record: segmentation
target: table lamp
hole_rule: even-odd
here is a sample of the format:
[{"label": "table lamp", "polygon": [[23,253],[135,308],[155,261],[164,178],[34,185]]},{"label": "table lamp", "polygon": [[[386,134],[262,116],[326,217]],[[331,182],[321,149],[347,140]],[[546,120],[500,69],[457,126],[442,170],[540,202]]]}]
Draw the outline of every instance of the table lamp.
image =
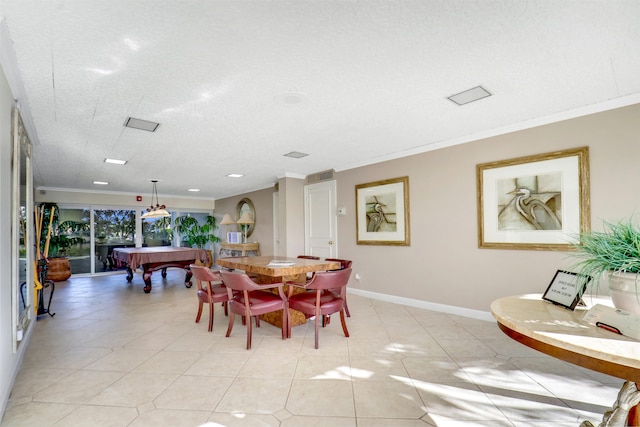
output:
[{"label": "table lamp", "polygon": [[225,213],[220,223],[220,225],[226,225],[227,241],[228,243],[228,236],[229,230],[228,232],[229,226],[229,225],[234,224],[235,224],[235,220],[234,222],[230,215],[231,214]]},{"label": "table lamp", "polygon": [[242,228],[243,234],[243,243],[247,243],[247,230],[249,226],[249,225],[254,224],[254,220],[250,216],[249,212],[244,212],[240,218],[237,222],[237,224],[240,224]]}]

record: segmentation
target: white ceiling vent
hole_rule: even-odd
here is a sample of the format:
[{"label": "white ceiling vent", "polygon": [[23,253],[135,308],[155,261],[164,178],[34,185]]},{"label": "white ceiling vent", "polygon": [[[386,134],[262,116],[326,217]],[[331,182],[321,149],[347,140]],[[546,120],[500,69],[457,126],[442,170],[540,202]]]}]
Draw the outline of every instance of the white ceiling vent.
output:
[{"label": "white ceiling vent", "polygon": [[140,119],[128,117],[124,124],[125,128],[126,127],[153,132],[159,127],[159,123]]},{"label": "white ceiling vent", "polygon": [[312,183],[334,179],[334,170],[332,169],[312,174],[307,176],[307,183],[311,184]]},{"label": "white ceiling vent", "polygon": [[478,86],[471,89],[450,96],[447,98],[458,105],[464,105],[492,95],[492,94],[485,89],[481,86]]},{"label": "white ceiling vent", "polygon": [[284,156],[298,159],[304,157],[309,155],[301,152],[293,151],[286,154],[284,154]]}]

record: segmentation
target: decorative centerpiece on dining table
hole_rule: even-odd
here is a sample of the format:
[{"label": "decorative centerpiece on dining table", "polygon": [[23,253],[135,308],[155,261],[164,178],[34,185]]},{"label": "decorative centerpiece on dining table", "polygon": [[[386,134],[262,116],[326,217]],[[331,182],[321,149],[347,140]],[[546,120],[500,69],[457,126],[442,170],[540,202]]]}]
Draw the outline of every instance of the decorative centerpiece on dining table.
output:
[{"label": "decorative centerpiece on dining table", "polygon": [[612,301],[615,307],[627,311],[640,314],[640,294],[638,293],[640,276],[640,228],[630,219],[625,221],[603,223],[603,231],[594,231],[581,233],[579,244],[574,245],[575,252],[574,256],[579,259],[574,265],[578,273],[592,277],[596,293],[600,283],[606,281]]}]

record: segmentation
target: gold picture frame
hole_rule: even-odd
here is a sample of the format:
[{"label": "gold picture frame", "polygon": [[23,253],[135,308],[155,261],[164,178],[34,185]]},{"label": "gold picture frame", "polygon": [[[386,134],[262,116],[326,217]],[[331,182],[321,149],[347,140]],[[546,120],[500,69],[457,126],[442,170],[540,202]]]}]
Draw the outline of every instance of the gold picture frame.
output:
[{"label": "gold picture frame", "polygon": [[409,180],[407,176],[356,185],[356,213],[357,245],[377,245],[410,246],[409,205]]},{"label": "gold picture frame", "polygon": [[589,153],[588,146],[481,164],[477,165],[478,248],[540,250],[570,250],[579,242],[580,234],[590,230]]}]

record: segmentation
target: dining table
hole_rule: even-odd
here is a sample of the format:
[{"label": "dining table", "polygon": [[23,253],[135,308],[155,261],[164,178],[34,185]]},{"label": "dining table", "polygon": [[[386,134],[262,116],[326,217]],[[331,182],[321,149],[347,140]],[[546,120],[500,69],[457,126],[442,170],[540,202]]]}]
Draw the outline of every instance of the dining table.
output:
[{"label": "dining table", "polygon": [[[598,304],[612,306],[609,298],[583,297],[584,304],[572,310],[543,300],[540,294],[526,294],[501,298],[491,303],[491,312],[496,319],[499,327],[510,338],[527,346],[554,357],[582,367],[626,380],[621,389],[612,409],[604,414],[602,422],[599,426],[613,427],[640,426],[640,391],[637,387],[640,383],[640,344],[637,340],[587,322],[584,318],[589,309]],[[584,421],[580,427],[595,427],[588,421]]]},{"label": "dining table", "polygon": [[[340,262],[321,259],[294,258],[279,256],[253,256],[251,257],[236,257],[220,258],[215,261],[218,266],[231,270],[240,270],[250,275],[255,282],[260,284],[283,283],[288,287],[287,291],[292,293],[305,292],[303,287],[287,285],[287,282],[306,283],[307,274],[318,271],[337,270],[341,268]],[[282,322],[282,312],[273,312],[260,316],[264,321],[281,328]],[[299,311],[290,309],[289,314],[290,326],[297,326],[306,322],[306,316]]]}]

